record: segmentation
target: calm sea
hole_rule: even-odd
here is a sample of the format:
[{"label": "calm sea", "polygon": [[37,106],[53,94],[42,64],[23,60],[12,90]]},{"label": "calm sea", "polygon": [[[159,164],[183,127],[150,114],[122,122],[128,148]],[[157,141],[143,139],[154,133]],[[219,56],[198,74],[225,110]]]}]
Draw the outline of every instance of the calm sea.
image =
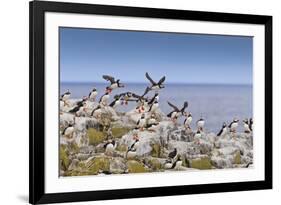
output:
[{"label": "calm sea", "polygon": [[[193,118],[192,127],[195,128],[195,121],[199,119],[201,116],[206,120],[205,126],[208,131],[218,132],[224,122],[230,123],[234,117],[238,118],[242,121],[242,119],[252,117],[253,113],[252,106],[252,85],[215,85],[195,84],[166,84],[164,89],[160,90],[159,94],[160,98],[159,102],[161,110],[165,113],[169,113],[172,109],[167,103],[167,100],[179,107],[182,107],[184,101],[189,101],[188,111],[192,112]],[[87,83],[61,83],[60,92],[62,93],[69,89],[72,94],[71,98],[81,98],[88,95],[91,89],[95,86],[99,92],[98,98],[104,93],[107,84]],[[131,91],[137,94],[142,94],[148,84],[126,84],[125,88],[114,90],[111,96],[111,100],[115,94]],[[116,108],[120,111],[129,111],[136,105],[132,101],[129,105]],[[153,96],[153,92],[151,92],[147,95]],[[242,123],[240,125],[240,131],[242,128]]]}]

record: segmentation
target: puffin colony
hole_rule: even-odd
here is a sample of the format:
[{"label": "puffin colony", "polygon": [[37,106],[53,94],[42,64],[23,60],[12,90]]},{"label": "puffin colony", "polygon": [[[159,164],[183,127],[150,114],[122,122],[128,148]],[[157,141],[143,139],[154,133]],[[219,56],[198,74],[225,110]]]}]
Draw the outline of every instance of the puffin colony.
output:
[{"label": "puffin colony", "polygon": [[[161,89],[165,89],[165,75],[158,81],[153,80],[148,73],[144,73],[149,83],[143,93],[125,92],[115,95],[110,102],[110,96],[113,90],[127,87],[120,80],[108,75],[102,75],[103,79],[109,83],[104,92],[93,87],[88,96],[78,99],[71,99],[71,91],[67,91],[60,96],[60,176],[102,175],[153,172],[176,171],[176,170],[189,171],[210,169],[249,168],[253,166],[253,118],[240,120],[235,118],[231,120],[229,124],[223,122],[217,133],[208,132],[203,128],[206,122],[203,117],[193,120],[192,113],[188,110],[189,102],[185,100],[180,107],[170,102],[161,102]],[[167,103],[172,108],[170,113],[163,113],[159,107],[159,103]],[[118,112],[118,107],[127,105],[133,103],[134,109],[123,112]],[[237,131],[239,126],[242,126],[243,133]],[[153,94],[152,98],[146,96],[149,92]],[[98,99],[98,93],[103,95]]]}]

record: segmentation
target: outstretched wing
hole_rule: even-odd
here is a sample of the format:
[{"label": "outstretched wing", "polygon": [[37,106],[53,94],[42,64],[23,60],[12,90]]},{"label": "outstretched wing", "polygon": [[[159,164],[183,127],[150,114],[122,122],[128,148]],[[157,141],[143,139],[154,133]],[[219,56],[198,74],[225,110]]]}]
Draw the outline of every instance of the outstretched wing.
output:
[{"label": "outstretched wing", "polygon": [[156,83],[156,82],[152,80],[152,79],[146,71],[145,77],[146,75],[146,77],[151,83],[151,84],[155,85]]},{"label": "outstretched wing", "polygon": [[185,112],[183,111],[188,107],[188,103],[189,102],[185,101],[182,109],[181,108],[181,112]]},{"label": "outstretched wing", "polygon": [[110,83],[115,83],[115,81],[114,77],[107,75],[103,75],[102,77],[106,80],[112,82]]},{"label": "outstretched wing", "polygon": [[177,109],[179,108],[177,107],[168,101],[167,100],[168,105],[172,107],[173,108],[175,108],[173,109],[179,112],[181,110]]},{"label": "outstretched wing", "polygon": [[147,86],[142,96],[140,97],[144,97],[150,90],[149,86],[148,88]]},{"label": "outstretched wing", "polygon": [[159,85],[163,83],[164,83],[165,79],[165,76],[163,76],[159,81],[158,83]]}]

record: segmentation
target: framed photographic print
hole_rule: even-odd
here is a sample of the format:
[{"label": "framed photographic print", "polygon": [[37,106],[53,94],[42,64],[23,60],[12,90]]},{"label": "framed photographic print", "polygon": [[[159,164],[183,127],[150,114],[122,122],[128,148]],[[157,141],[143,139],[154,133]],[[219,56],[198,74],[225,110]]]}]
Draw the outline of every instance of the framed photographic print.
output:
[{"label": "framed photographic print", "polygon": [[272,17],[268,16],[130,7],[34,1],[30,3],[30,204],[115,199],[205,193],[265,189],[272,189]]}]

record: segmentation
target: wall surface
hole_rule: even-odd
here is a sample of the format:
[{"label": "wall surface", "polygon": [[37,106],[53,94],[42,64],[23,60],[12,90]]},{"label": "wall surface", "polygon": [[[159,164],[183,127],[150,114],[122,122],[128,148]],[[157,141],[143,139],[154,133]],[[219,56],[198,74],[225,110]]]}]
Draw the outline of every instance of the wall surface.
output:
[{"label": "wall surface", "polygon": [[[29,43],[28,30],[28,0],[15,0],[13,1],[1,1],[0,24],[1,24],[0,39],[0,50],[1,58],[0,91],[1,95],[0,106],[0,137],[1,141],[0,150],[1,157],[0,174],[0,204],[26,204],[28,200],[28,47]],[[279,80],[281,63],[280,58],[281,49],[280,45],[281,27],[281,8],[276,0],[259,1],[241,0],[198,0],[194,1],[180,0],[156,0],[152,1],[136,0],[85,0],[80,2],[103,4],[149,7],[157,7],[162,8],[227,12],[273,15],[274,29],[273,45],[274,85],[274,190],[211,194],[168,197],[164,197],[95,202],[79,203],[80,204],[117,204],[121,205],[138,204],[206,204],[210,205],[214,204],[218,205],[223,204],[233,205],[242,204],[253,204],[258,203],[265,204],[269,204],[280,199],[280,152],[280,128],[280,118],[281,92],[278,91],[281,84]]]}]

